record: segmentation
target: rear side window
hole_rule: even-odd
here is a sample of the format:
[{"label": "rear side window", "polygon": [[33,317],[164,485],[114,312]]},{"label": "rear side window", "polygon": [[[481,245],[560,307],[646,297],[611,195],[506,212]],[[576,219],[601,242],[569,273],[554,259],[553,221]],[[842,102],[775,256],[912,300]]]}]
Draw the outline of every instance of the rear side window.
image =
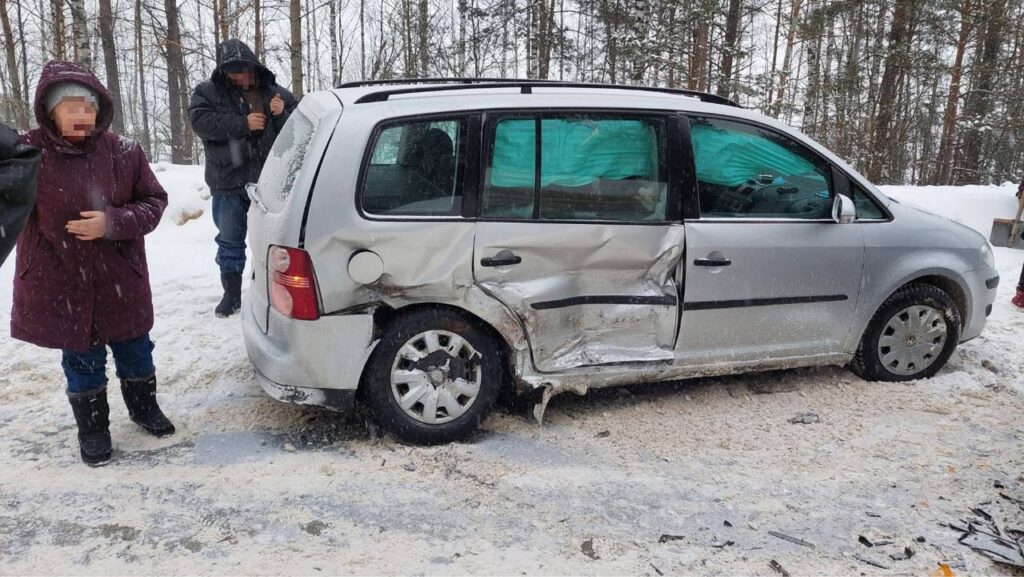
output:
[{"label": "rear side window", "polygon": [[462,179],[465,163],[464,145],[466,129],[466,119],[442,119],[438,120],[417,120],[388,125],[377,132],[364,174],[361,201],[363,210],[370,214],[392,216],[457,216],[461,214],[462,200]]},{"label": "rear side window", "polygon": [[305,160],[310,143],[316,131],[316,126],[302,111],[301,105],[289,118],[273,145],[260,177],[260,190],[263,202],[272,210],[279,206],[290,196],[295,181]]},{"label": "rear side window", "polygon": [[663,119],[584,115],[567,115],[563,117],[503,118],[493,125],[481,202],[481,216],[486,218],[603,221],[665,221],[668,189],[665,153],[665,127]]},{"label": "rear side window", "polygon": [[824,219],[830,217],[832,192],[831,171],[829,165],[805,147],[789,137],[764,127],[714,118],[691,118],[691,138],[699,189],[700,213],[702,218],[753,218]]}]

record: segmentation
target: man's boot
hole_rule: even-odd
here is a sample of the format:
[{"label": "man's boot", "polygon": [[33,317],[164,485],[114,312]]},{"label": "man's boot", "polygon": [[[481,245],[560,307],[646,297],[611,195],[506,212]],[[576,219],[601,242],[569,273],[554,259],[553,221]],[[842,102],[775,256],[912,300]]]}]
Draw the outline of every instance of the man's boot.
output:
[{"label": "man's boot", "polygon": [[121,381],[121,392],[131,420],[156,437],[165,437],[175,433],[175,427],[164,414],[157,403],[156,396],[157,378],[154,376],[147,379],[133,380],[125,379]]},{"label": "man's boot", "polygon": [[112,446],[109,430],[109,406],[107,402],[106,384],[97,389],[81,393],[67,393],[78,428],[78,435],[81,458],[87,465],[95,467],[104,465],[111,460]]},{"label": "man's boot", "polygon": [[241,309],[241,293],[242,277],[241,273],[222,273],[221,277],[224,294],[215,311],[217,317],[225,318],[230,316]]}]

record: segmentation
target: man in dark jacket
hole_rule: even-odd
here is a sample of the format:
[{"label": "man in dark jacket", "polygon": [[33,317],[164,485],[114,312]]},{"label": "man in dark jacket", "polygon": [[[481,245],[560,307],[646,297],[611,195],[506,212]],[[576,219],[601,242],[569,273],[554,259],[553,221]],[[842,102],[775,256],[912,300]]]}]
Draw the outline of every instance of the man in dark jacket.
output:
[{"label": "man in dark jacket", "polygon": [[36,193],[36,175],[40,154],[36,149],[20,143],[18,133],[5,125],[0,124],[0,266],[4,262],[16,243],[34,204]]},{"label": "man in dark jacket", "polygon": [[297,103],[290,91],[276,84],[275,75],[259,62],[249,47],[238,39],[229,39],[217,47],[217,67],[209,80],[199,85],[194,91],[189,104],[189,117],[195,132],[203,141],[206,155],[205,178],[213,196],[213,217],[219,233],[215,239],[218,245],[217,262],[220,268],[224,296],[215,311],[218,317],[227,317],[240,309],[242,276],[245,266],[247,215],[250,202],[245,189],[247,183],[257,182],[272,145]]}]

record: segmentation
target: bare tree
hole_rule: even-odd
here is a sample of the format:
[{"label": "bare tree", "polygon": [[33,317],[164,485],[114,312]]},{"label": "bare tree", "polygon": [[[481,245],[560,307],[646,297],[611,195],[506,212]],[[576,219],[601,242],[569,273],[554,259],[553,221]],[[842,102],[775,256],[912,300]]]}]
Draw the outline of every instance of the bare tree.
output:
[{"label": "bare tree", "polygon": [[301,98],[304,92],[304,80],[302,56],[302,11],[301,0],[289,0],[290,39],[289,50],[290,55],[292,82],[292,91],[296,98]]},{"label": "bare tree", "polygon": [[22,95],[21,79],[19,73],[16,57],[15,44],[9,19],[7,7],[7,0],[0,0],[0,24],[3,32],[5,52],[11,95],[16,115],[18,128],[25,130],[29,127],[27,104]]},{"label": "bare tree", "polygon": [[76,61],[91,69],[92,67],[92,52],[88,28],[87,16],[85,8],[85,0],[70,0],[71,12],[72,10],[75,57]]},{"label": "bare tree", "polygon": [[172,162],[182,164],[192,163],[191,146],[188,128],[185,121],[185,107],[187,103],[183,97],[186,88],[185,83],[186,77],[178,10],[176,0],[164,0],[166,23],[165,52],[167,67],[167,83]]},{"label": "bare tree", "polygon": [[118,134],[124,134],[125,130],[120,77],[118,69],[118,58],[116,50],[114,35],[114,24],[111,6],[111,0],[99,0],[100,23],[100,36],[103,48],[107,87],[112,99],[114,110],[113,128]]}]

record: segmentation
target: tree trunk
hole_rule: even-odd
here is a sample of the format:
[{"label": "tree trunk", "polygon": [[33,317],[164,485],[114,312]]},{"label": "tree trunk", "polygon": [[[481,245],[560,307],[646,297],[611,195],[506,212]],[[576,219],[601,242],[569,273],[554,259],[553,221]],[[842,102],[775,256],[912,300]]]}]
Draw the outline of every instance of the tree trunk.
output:
[{"label": "tree trunk", "polygon": [[360,49],[361,67],[360,71],[361,75],[361,80],[366,80],[366,47],[365,24],[365,6],[366,0],[359,0],[359,14],[360,36]]},{"label": "tree trunk", "polygon": [[690,63],[687,86],[689,89],[703,91],[708,89],[705,81],[710,52],[711,14],[706,11],[706,0],[699,0],[697,4],[701,7],[696,16],[698,20],[694,33],[692,57]]},{"label": "tree trunk", "polygon": [[304,92],[304,83],[302,61],[302,43],[301,0],[290,0],[289,21],[290,19],[290,52],[292,83],[292,91],[297,99],[301,99]]},{"label": "tree trunk", "polygon": [[466,76],[467,64],[467,29],[468,5],[466,0],[458,0],[458,26],[457,65],[458,68],[457,75],[461,77]]},{"label": "tree trunk", "polygon": [[114,37],[114,25],[111,4],[111,0],[99,0],[100,26],[100,34],[104,55],[104,61],[106,76],[106,85],[111,95],[114,109],[113,128],[116,133],[125,134],[124,115],[116,49]]},{"label": "tree trunk", "polygon": [[960,29],[957,42],[955,58],[951,72],[950,86],[943,118],[943,124],[935,176],[932,180],[933,184],[944,185],[952,184],[953,155],[956,123],[957,119],[964,58],[973,26],[973,0],[962,0],[959,7],[960,19]]},{"label": "tree trunk", "polygon": [[135,26],[135,42],[137,71],[139,87],[142,125],[141,143],[149,158],[153,159],[153,153],[150,136],[149,115],[146,88],[146,69],[144,59],[144,50],[142,28],[142,8],[143,0],[135,0],[134,12]]},{"label": "tree trunk", "polygon": [[720,68],[718,85],[716,91],[718,95],[728,98],[732,92],[732,78],[734,58],[738,48],[738,34],[742,4],[740,0],[730,0],[726,23],[726,28]]},{"label": "tree trunk", "polygon": [[165,13],[167,24],[166,46],[168,102],[171,137],[172,162],[176,164],[188,164],[192,163],[190,143],[187,138],[187,130],[184,122],[185,118],[183,96],[183,79],[186,78],[181,38],[178,10],[176,0],[164,0]]},{"label": "tree trunk", "polygon": [[873,135],[866,175],[870,180],[880,183],[890,183],[892,178],[889,159],[885,156],[891,149],[892,125],[901,88],[899,80],[903,76],[911,39],[909,34],[910,22],[917,7],[917,0],[896,0],[893,19],[888,38],[887,55],[883,69],[878,102],[878,112],[875,118]]},{"label": "tree trunk", "polygon": [[991,121],[988,117],[992,109],[992,96],[996,71],[1000,70],[999,54],[1003,40],[1002,33],[1005,26],[1006,0],[990,0],[984,16],[984,30],[979,39],[978,54],[972,75],[971,91],[965,96],[964,115],[968,127],[964,132],[962,148],[963,159],[955,181],[961,184],[982,183],[983,179],[982,155],[987,133]]},{"label": "tree trunk", "polygon": [[[262,11],[262,0],[253,0],[254,34],[254,52],[257,59],[262,61],[263,57],[263,34]],[[337,0],[331,0],[332,4],[332,9],[334,4]],[[334,21],[336,24],[336,17]]]},{"label": "tree trunk", "polygon": [[7,11],[7,0],[0,0],[0,23],[3,33],[6,59],[12,99],[19,129],[25,130],[29,129],[29,121],[26,101],[22,98],[22,86],[16,59],[16,48]]},{"label": "tree trunk", "polygon": [[429,77],[429,31],[428,27],[429,21],[429,17],[428,8],[429,10],[428,0],[420,0],[419,4],[418,25],[419,47],[420,77]]},{"label": "tree trunk", "polygon": [[220,27],[219,34],[222,42],[231,38],[230,29],[231,22],[230,21],[227,0],[215,0],[216,4],[216,9],[219,13],[219,17],[218,22]]},{"label": "tree trunk", "polygon": [[72,12],[75,55],[75,60],[91,70],[92,68],[92,54],[88,28],[87,15],[85,9],[85,0],[70,0],[70,4]]},{"label": "tree trunk", "polygon": [[66,43],[66,29],[64,7],[63,0],[50,0],[51,4],[53,40],[53,57],[58,60],[67,60]]},{"label": "tree trunk", "polygon": [[340,56],[339,52],[338,33],[338,27],[337,0],[329,0],[330,30],[330,40],[332,73],[332,86],[338,86],[341,82],[341,73],[339,67]]},{"label": "tree trunk", "polygon": [[782,67],[779,73],[779,77],[777,89],[774,99],[769,107],[769,114],[777,119],[781,112],[785,97],[786,90],[790,79],[792,60],[794,50],[802,0],[792,0],[791,8],[788,22],[785,53],[783,59]]}]

